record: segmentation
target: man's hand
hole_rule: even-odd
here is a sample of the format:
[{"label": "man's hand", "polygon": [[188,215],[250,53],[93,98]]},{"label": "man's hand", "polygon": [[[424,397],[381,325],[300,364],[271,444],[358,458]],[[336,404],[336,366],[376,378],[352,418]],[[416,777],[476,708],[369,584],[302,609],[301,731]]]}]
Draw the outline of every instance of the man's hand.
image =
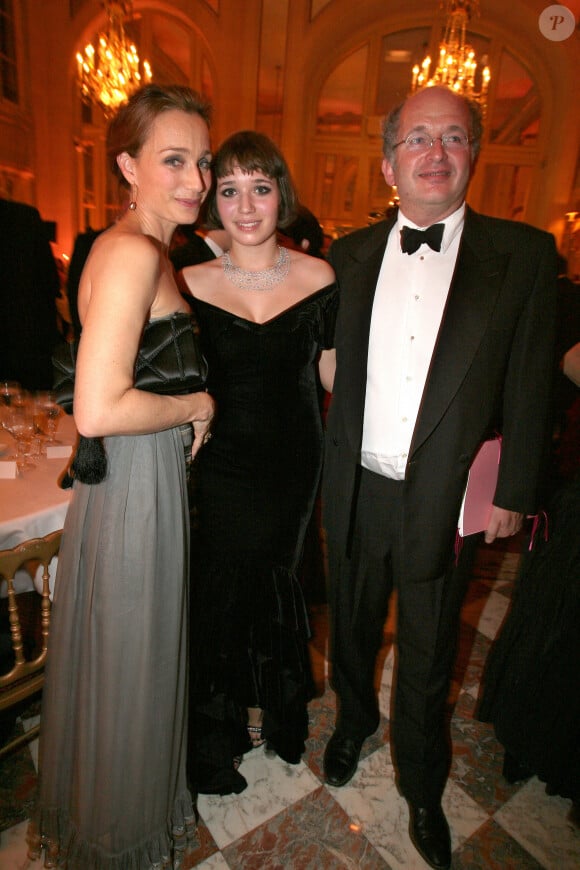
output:
[{"label": "man's hand", "polygon": [[523,521],[523,514],[498,507],[493,505],[489,522],[485,534],[485,543],[491,543],[497,538],[502,538],[514,535],[521,529]]}]

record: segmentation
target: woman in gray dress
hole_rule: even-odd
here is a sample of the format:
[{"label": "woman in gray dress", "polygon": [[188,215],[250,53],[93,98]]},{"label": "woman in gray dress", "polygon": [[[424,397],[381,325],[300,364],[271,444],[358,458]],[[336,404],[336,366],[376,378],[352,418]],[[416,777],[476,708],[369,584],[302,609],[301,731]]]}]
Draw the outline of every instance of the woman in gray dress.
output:
[{"label": "woman in gray dress", "polygon": [[210,183],[210,152],[207,103],[188,88],[149,85],[137,92],[118,113],[109,127],[107,144],[112,169],[130,192],[130,205],[122,218],[95,241],[83,271],[79,291],[79,313],[83,327],[77,362],[74,408],[75,423],[82,436],[102,439],[106,461],[104,480],[91,484],[75,480],[60,553],[42,713],[41,756],[38,806],[29,830],[29,854],[34,859],[43,847],[52,866],[66,865],[69,870],[120,870],[173,867],[196,824],[185,777],[187,600],[189,533],[187,497],[187,463],[208,437],[214,402],[205,391],[194,392],[177,360],[173,377],[158,384],[153,371],[148,390],[135,388],[135,366],[152,351],[164,331],[171,348],[175,336],[193,328],[189,310],[178,290],[167,254],[174,227],[195,220]]}]

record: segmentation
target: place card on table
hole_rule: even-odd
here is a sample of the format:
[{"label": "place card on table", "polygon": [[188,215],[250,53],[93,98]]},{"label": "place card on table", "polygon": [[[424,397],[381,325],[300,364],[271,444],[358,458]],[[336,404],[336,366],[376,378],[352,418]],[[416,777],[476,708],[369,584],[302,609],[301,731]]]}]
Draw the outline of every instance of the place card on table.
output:
[{"label": "place card on table", "polygon": [[18,475],[17,466],[16,461],[2,460],[0,462],[0,479],[15,479]]},{"label": "place card on table", "polygon": [[57,458],[59,459],[64,458],[70,458],[73,449],[71,445],[47,445],[46,450],[46,455],[48,459]]}]

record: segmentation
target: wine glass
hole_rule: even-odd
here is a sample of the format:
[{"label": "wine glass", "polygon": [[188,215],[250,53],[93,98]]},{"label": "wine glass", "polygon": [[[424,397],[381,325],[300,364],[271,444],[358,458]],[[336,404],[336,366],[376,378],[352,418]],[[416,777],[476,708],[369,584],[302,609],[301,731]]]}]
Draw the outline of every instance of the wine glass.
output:
[{"label": "wine glass", "polygon": [[47,443],[55,443],[56,439],[56,432],[58,428],[59,419],[63,412],[61,407],[56,402],[54,393],[48,391],[37,393],[34,402],[34,421],[37,431],[44,435]]},{"label": "wine glass", "polygon": [[10,407],[15,402],[22,397],[22,386],[16,381],[6,380],[0,382],[0,401],[3,407]]},{"label": "wine glass", "polygon": [[13,457],[16,461],[18,471],[22,472],[27,467],[36,466],[31,457],[32,443],[35,433],[33,405],[26,397],[22,395],[22,400],[17,404],[12,404],[3,411],[2,425],[14,438],[16,442],[16,453]]}]

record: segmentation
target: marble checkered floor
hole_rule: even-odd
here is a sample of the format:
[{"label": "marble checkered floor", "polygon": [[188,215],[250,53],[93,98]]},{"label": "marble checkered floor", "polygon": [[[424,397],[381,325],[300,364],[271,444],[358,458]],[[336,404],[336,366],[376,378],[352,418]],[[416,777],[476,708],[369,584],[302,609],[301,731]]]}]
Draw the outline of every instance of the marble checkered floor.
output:
[{"label": "marble checkered floor", "polygon": [[[359,768],[353,780],[340,790],[324,786],[322,774],[322,755],[334,721],[334,695],[328,687],[326,658],[327,616],[324,604],[310,607],[314,633],[311,652],[319,693],[310,706],[311,727],[306,756],[299,766],[290,766],[256,748],[244,759],[241,770],[250,785],[240,796],[199,797],[199,848],[186,859],[184,870],[194,867],[204,870],[255,870],[285,868],[296,870],[359,870],[419,870],[426,867],[409,842],[407,805],[397,793],[388,745],[388,716],[393,664],[392,623],[386,626],[384,647],[377,674],[383,716],[380,728],[364,745]],[[454,758],[451,776],[442,802],[452,831],[453,868],[547,868],[551,870],[580,869],[580,830],[571,801],[546,795],[544,785],[535,778],[519,785],[508,785],[501,777],[502,753],[490,727],[473,719],[484,661],[492,641],[506,613],[518,563],[518,552],[512,546],[481,547],[463,613],[460,646],[451,700]],[[35,743],[0,763],[0,870],[40,870],[41,862],[27,861],[24,836],[36,769],[36,747]],[[34,720],[23,720],[20,727],[26,727]]]}]

